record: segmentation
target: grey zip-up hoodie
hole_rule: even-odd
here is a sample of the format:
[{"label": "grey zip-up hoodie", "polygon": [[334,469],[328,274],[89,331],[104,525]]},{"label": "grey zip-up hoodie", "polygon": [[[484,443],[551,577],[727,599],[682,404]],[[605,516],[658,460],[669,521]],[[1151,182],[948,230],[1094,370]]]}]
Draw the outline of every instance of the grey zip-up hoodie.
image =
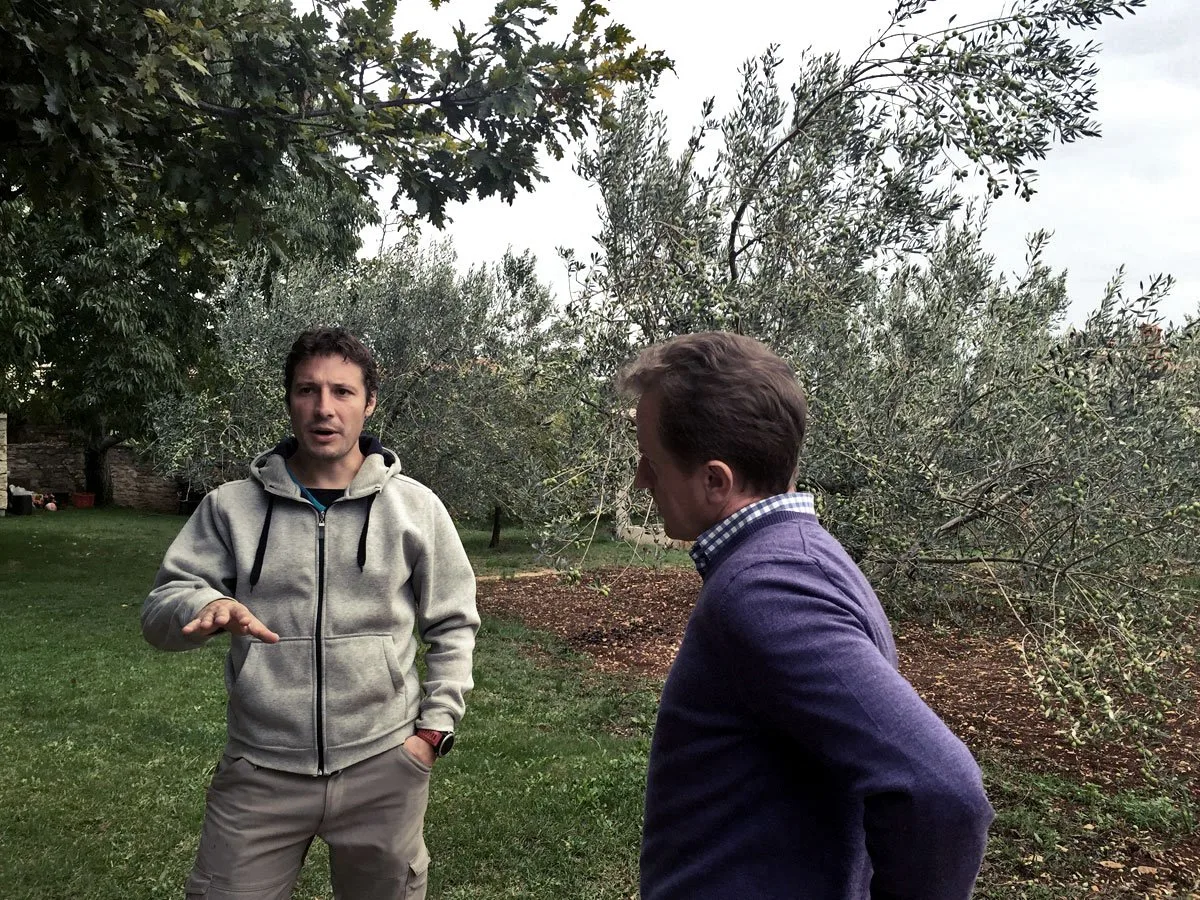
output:
[{"label": "grey zip-up hoodie", "polygon": [[[209,601],[228,596],[244,604],[281,639],[275,644],[233,635],[226,661],[228,754],[268,768],[311,775],[334,772],[399,745],[419,727],[452,732],[465,711],[464,697],[473,685],[470,667],[478,624],[473,571],[448,513],[431,490],[401,473],[397,456],[366,435],[359,442],[366,459],[344,496],[320,514],[301,494],[284,464],[296,445],[291,438],[253,461],[248,479],[227,483],[207,495],[168,550],[141,614],[146,641],[165,650],[190,650],[204,641],[183,636],[180,631]],[[425,683],[418,680],[414,626],[427,647]]]}]

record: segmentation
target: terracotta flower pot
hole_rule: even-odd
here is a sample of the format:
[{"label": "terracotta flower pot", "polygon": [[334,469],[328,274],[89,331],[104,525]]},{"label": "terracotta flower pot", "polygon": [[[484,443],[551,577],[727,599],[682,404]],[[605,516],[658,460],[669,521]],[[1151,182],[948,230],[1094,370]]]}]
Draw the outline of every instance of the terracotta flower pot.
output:
[{"label": "terracotta flower pot", "polygon": [[94,493],[82,492],[72,492],[70,498],[72,506],[78,508],[90,508],[94,507],[95,497]]}]

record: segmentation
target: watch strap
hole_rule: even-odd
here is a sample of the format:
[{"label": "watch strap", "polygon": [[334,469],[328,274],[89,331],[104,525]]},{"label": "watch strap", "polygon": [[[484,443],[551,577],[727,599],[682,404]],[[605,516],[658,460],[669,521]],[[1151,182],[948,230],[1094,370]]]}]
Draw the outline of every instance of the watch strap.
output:
[{"label": "watch strap", "polygon": [[435,753],[438,757],[444,756],[450,750],[453,743],[453,734],[450,732],[446,732],[430,729],[416,729],[415,736],[429,744],[434,749]]}]

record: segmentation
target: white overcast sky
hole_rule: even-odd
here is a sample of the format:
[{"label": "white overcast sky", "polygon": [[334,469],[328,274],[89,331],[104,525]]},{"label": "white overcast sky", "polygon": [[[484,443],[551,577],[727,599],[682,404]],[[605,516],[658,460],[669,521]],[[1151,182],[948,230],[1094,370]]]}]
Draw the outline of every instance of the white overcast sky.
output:
[{"label": "white overcast sky", "polygon": [[[1138,281],[1160,272],[1172,273],[1178,281],[1162,312],[1177,323],[1200,307],[1200,213],[1192,183],[1200,172],[1200,56],[1195,49],[1200,33],[1200,4],[1192,0],[1149,0],[1146,8],[1124,21],[1115,20],[1090,36],[1102,43],[1097,114],[1103,137],[1055,147],[1039,165],[1038,192],[1029,203],[1008,195],[993,205],[985,244],[1006,271],[1023,269],[1025,234],[1040,228],[1055,232],[1046,259],[1056,269],[1067,269],[1073,320],[1081,320],[1095,304],[1116,267],[1125,263],[1129,290],[1136,291]],[[779,76],[785,85],[792,78],[787,63],[806,47],[855,57],[886,23],[893,0],[840,0],[836,3],[772,0],[608,0],[611,17],[629,26],[639,42],[666,52],[675,62],[675,71],[666,75],[656,97],[680,142],[697,122],[703,98],[715,96],[717,115],[728,109],[737,90],[739,65],[774,41],[785,61]],[[583,183],[565,162],[544,166],[550,181],[510,206],[494,199],[450,208],[454,221],[447,228],[463,265],[497,260],[508,247],[536,252],[542,277],[562,297],[569,285],[554,248],[568,245],[584,258],[595,248],[597,192]],[[419,0],[399,4],[398,28],[419,30],[443,44],[454,20],[478,27],[495,5],[494,0],[451,0],[435,14]],[[955,12],[964,23],[1002,10],[1003,0],[937,0],[917,22],[931,28]],[[571,0],[560,0],[560,10],[575,12]]]}]

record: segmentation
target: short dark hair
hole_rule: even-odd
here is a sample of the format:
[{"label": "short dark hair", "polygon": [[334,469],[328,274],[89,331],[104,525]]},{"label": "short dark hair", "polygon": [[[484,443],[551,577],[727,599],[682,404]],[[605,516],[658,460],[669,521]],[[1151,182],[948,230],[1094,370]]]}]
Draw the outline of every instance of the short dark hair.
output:
[{"label": "short dark hair", "polygon": [[618,374],[617,388],[622,394],[635,397],[656,390],[660,399],[660,436],[666,449],[689,471],[714,458],[728,464],[751,488],[765,496],[786,491],[792,486],[804,433],[807,411],[806,398],[790,366],[769,348],[755,339],[726,332],[706,332],[680,336],[645,349]]},{"label": "short dark hair", "polygon": [[286,358],[284,370],[285,386],[285,399],[290,399],[290,392],[297,366],[303,361],[316,356],[340,356],[346,360],[359,366],[362,372],[367,401],[376,396],[379,388],[378,367],[369,349],[353,334],[341,327],[317,327],[302,332],[295,340]]}]

